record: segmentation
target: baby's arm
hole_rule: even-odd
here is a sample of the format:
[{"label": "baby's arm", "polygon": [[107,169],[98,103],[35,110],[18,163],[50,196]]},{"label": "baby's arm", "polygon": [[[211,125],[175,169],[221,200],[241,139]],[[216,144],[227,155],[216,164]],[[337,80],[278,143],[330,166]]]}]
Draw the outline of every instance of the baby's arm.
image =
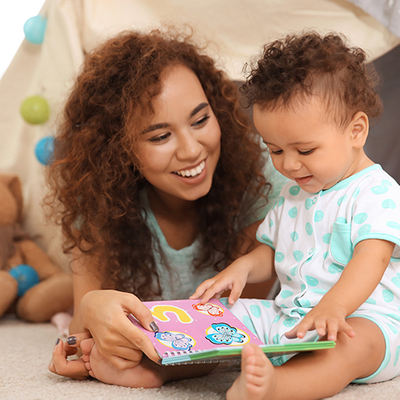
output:
[{"label": "baby's arm", "polygon": [[190,298],[193,299],[201,298],[203,304],[216,295],[219,295],[228,289],[231,291],[228,300],[230,304],[234,304],[239,297],[246,283],[256,283],[265,281],[271,278],[274,273],[274,250],[269,246],[262,244],[249,253],[236,260],[225,269],[214,277],[205,281],[197,288],[195,292]]},{"label": "baby's arm", "polygon": [[389,263],[394,247],[394,243],[383,240],[372,239],[362,241],[356,245],[352,259],[344,269],[342,274],[339,280],[326,294],[322,299],[319,304],[315,306],[297,326],[285,335],[289,338],[303,338],[308,330],[316,329],[319,336],[323,336],[327,335],[327,340],[336,340],[338,331],[343,331],[350,337],[354,337],[355,333],[345,319],[356,310],[368,299],[379,283]]}]

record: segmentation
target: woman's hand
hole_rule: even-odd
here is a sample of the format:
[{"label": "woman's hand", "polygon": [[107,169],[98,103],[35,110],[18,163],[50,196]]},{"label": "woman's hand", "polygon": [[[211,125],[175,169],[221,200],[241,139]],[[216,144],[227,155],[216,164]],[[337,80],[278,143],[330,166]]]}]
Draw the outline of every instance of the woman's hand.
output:
[{"label": "woman's hand", "polygon": [[105,357],[116,367],[120,369],[126,369],[135,367],[139,364],[144,352],[153,362],[158,362],[159,357],[147,335],[132,324],[126,315],[132,314],[146,329],[154,331],[150,325],[154,326],[154,322],[153,317],[150,311],[137,297],[132,294],[111,290],[93,290],[84,295],[80,304],[80,312],[84,328],[90,332],[101,354]]},{"label": "woman's hand", "polygon": [[89,333],[83,333],[74,335],[75,340],[74,345],[70,345],[66,342],[64,343],[59,338],[53,350],[52,357],[48,369],[52,372],[59,375],[81,380],[85,379],[89,377],[89,373],[84,364],[83,360],[81,359],[68,360],[68,357],[76,354],[81,341],[90,337]]}]

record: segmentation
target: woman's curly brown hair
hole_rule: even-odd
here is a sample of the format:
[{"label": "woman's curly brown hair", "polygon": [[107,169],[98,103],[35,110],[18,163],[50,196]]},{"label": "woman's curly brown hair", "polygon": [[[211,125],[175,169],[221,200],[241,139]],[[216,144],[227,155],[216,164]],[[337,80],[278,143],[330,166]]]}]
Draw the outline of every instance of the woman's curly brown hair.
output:
[{"label": "woman's curly brown hair", "polygon": [[344,36],[332,33],[324,36],[312,31],[298,35],[288,35],[282,40],[277,40],[264,46],[262,56],[250,71],[246,82],[240,90],[245,97],[248,106],[257,104],[265,110],[270,110],[282,106],[286,107],[292,105],[294,101],[301,101],[313,94],[320,96],[324,102],[327,113],[338,125],[343,127],[347,125],[358,111],[363,111],[371,118],[378,117],[382,111],[382,102],[375,90],[378,82],[378,77],[372,65],[366,63],[366,53],[360,48],[347,46]]},{"label": "woman's curly brown hair", "polygon": [[[245,192],[258,196],[267,183],[262,173],[264,159],[261,149],[250,130],[248,118],[239,107],[237,86],[215,66],[214,61],[192,43],[189,35],[167,33],[156,30],[146,34],[124,32],[100,46],[87,56],[65,107],[62,121],[55,141],[54,160],[49,168],[48,180],[51,191],[47,201],[55,213],[64,235],[64,252],[69,252],[75,247],[101,261],[99,265],[105,286],[134,293],[142,299],[162,295],[153,252],[159,247],[157,238],[151,235],[138,195],[147,183],[140,173],[140,161],[135,154],[138,132],[142,132],[153,112],[151,102],[161,91],[161,77],[166,68],[175,65],[183,65],[195,72],[221,128],[221,154],[214,176],[211,190],[205,197],[197,200],[200,215],[198,231],[202,242],[202,249],[196,259],[196,268],[209,267],[212,261],[215,270],[221,270],[242,239],[238,231],[241,216],[249,205],[243,202]],[[225,255],[214,261],[215,253]]]}]

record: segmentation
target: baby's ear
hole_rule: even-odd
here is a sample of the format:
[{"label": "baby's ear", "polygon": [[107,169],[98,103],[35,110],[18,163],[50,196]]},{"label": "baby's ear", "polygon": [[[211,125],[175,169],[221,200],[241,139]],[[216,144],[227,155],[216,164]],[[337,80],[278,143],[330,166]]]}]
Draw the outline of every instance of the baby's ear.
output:
[{"label": "baby's ear", "polygon": [[369,120],[367,115],[363,112],[357,112],[354,116],[350,124],[350,127],[353,141],[356,148],[360,148],[364,147],[366,141],[368,136],[369,130]]}]

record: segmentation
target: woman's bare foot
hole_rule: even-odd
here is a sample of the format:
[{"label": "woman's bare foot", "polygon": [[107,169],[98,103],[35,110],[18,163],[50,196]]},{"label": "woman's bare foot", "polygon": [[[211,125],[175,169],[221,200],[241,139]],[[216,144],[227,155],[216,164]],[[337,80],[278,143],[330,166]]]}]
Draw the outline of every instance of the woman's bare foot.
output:
[{"label": "woman's bare foot", "polygon": [[275,388],[276,380],[274,367],[259,347],[258,345],[250,344],[243,348],[242,354],[241,373],[227,393],[227,400],[260,400],[270,398]]},{"label": "woman's bare foot", "polygon": [[161,387],[165,383],[166,379],[163,372],[163,367],[159,366],[144,355],[141,362],[138,366],[133,368],[124,370],[120,370],[112,364],[101,354],[92,338],[81,341],[80,346],[83,354],[82,358],[89,373],[93,377],[104,383],[136,388],[142,387],[149,388]]}]

